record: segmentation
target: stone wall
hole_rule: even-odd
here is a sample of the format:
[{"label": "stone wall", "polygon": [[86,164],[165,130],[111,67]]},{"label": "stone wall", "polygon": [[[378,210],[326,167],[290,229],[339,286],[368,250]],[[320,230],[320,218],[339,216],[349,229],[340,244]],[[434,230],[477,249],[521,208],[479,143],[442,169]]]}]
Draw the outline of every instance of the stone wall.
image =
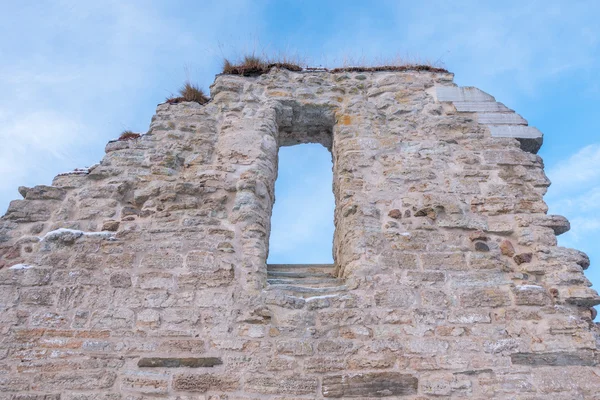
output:
[{"label": "stone wall", "polygon": [[[556,236],[569,228],[564,217],[547,215],[543,196],[550,183],[544,174],[542,160],[535,153],[541,144],[541,134],[518,115],[478,89],[455,87],[451,74],[426,72],[293,72],[276,69],[260,77],[217,76],[208,105],[189,103],[159,105],[147,134],[136,140],[110,142],[100,165],[55,177],[53,185],[19,189],[24,199],[13,201],[0,223],[0,399],[197,399],[426,398],[595,399],[600,385],[598,330],[592,321],[592,306],[600,302],[583,273],[590,260],[581,252],[556,246]],[[334,168],[335,220],[334,255],[337,274],[349,290],[329,296],[298,297],[268,285],[266,261],[279,146],[317,142],[331,150]]]}]

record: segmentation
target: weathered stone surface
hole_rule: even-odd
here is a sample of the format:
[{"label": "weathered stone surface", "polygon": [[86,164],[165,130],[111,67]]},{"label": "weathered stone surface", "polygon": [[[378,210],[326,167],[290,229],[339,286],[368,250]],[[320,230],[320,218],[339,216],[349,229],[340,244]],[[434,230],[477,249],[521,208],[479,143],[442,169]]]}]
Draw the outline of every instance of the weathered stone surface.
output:
[{"label": "weathered stone surface", "polygon": [[[368,72],[290,71],[276,68],[258,77],[218,75],[206,105],[188,102],[159,104],[148,133],[135,140],[110,143],[100,165],[56,177],[52,186],[20,187],[24,199],[13,202],[0,225],[0,400],[71,400],[212,399],[406,398],[423,400],[432,398],[582,399],[596,396],[600,383],[596,374],[600,336],[592,308],[600,299],[583,272],[591,260],[581,252],[556,246],[556,236],[570,227],[565,218],[549,215],[542,196],[549,184],[540,158],[525,144],[541,144],[541,134],[494,98],[476,89],[455,87],[450,73],[422,71]],[[327,265],[267,265],[279,147],[301,143],[321,143],[332,153],[335,204],[334,263]]]},{"label": "weathered stone surface", "polygon": [[505,239],[501,241],[500,245],[500,249],[502,254],[509,257],[513,257],[515,253],[515,251],[514,247],[510,241]]},{"label": "weathered stone surface", "polygon": [[577,352],[559,352],[537,353],[517,353],[511,354],[511,362],[516,365],[547,366],[571,366],[575,365],[584,366],[596,366],[600,364],[600,356],[597,352],[585,351],[581,351]]},{"label": "weathered stone surface", "polygon": [[511,112],[512,110],[506,107],[504,104],[493,101],[453,101],[453,105],[455,106],[457,111],[462,112],[492,113],[498,112],[500,113]]},{"label": "weathered stone surface", "polygon": [[224,392],[237,390],[239,386],[239,378],[235,376],[231,376],[210,374],[181,374],[173,376],[173,389],[189,392],[199,392],[203,393],[210,390]]},{"label": "weathered stone surface", "polygon": [[61,188],[43,185],[39,185],[32,188],[23,187],[19,187],[19,193],[27,200],[63,200],[66,194],[65,190]]},{"label": "weathered stone surface", "polygon": [[266,377],[257,376],[248,378],[245,386],[247,391],[252,393],[273,394],[303,395],[316,393],[318,382],[317,377],[287,376],[278,376],[274,377],[270,376]]},{"label": "weathered stone surface", "polygon": [[527,125],[527,121],[519,115],[515,113],[497,113],[491,112],[489,113],[482,113],[478,114],[478,122],[483,124],[504,125],[511,124],[518,125]]},{"label": "weathered stone surface", "polygon": [[447,101],[458,102],[495,102],[494,97],[474,87],[439,86],[436,89],[437,100],[443,102]]},{"label": "weathered stone surface", "polygon": [[418,386],[418,379],[412,375],[393,372],[382,372],[378,373],[369,373],[354,375],[341,375],[327,376],[323,378],[322,393],[324,397],[337,398],[358,398],[399,396],[416,394]]},{"label": "weathered stone surface", "polygon": [[522,150],[536,154],[543,143],[543,135],[537,128],[521,125],[490,125],[489,127],[492,137],[503,138],[514,138],[519,140]]},{"label": "weathered stone surface", "polygon": [[195,357],[191,358],[141,358],[138,362],[138,367],[153,368],[172,368],[187,367],[191,368],[212,367],[222,364],[222,359],[215,357],[202,357],[200,358]]},{"label": "weathered stone surface", "polygon": [[134,392],[151,395],[159,395],[168,393],[168,391],[170,376],[165,374],[155,373],[150,373],[143,371],[128,371],[122,379],[121,387],[121,391],[128,392]]}]

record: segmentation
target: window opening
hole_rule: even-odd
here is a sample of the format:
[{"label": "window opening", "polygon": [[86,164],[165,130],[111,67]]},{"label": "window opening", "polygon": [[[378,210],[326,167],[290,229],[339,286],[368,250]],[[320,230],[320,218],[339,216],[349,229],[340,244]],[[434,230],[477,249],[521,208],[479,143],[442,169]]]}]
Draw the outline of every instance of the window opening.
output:
[{"label": "window opening", "polygon": [[332,188],[332,159],[330,151],[320,144],[310,143],[279,148],[278,176],[275,185],[275,201],[271,221],[268,264],[333,264],[332,250],[333,244],[335,203]]}]

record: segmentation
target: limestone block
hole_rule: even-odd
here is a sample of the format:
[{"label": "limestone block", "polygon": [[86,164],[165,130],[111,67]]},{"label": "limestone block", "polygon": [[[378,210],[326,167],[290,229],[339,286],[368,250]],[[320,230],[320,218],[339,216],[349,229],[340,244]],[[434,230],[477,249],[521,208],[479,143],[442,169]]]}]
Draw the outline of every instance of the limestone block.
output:
[{"label": "limestone block", "polygon": [[489,127],[492,137],[501,138],[514,138],[519,140],[522,150],[532,153],[537,153],[543,143],[543,134],[536,128],[530,126],[518,125],[489,125]]},{"label": "limestone block", "polygon": [[513,293],[515,297],[515,305],[529,305],[542,306],[547,305],[551,303],[551,299],[549,294],[547,290],[540,286],[534,285],[519,285],[514,288]]},{"label": "limestone block", "polygon": [[536,353],[515,353],[511,354],[511,362],[515,365],[548,366],[572,366],[576,365],[583,366],[596,366],[600,364],[600,353],[591,351],[581,351],[579,352],[558,352]]},{"label": "limestone block", "polygon": [[466,112],[489,113],[503,113],[512,112],[513,110],[509,109],[503,104],[498,102],[486,101],[476,101],[472,102],[466,101],[454,101],[453,104],[458,112]]},{"label": "limestone block", "polygon": [[482,124],[497,125],[528,125],[527,121],[518,114],[514,113],[479,113],[477,116],[478,122]]},{"label": "limestone block", "polygon": [[460,295],[461,304],[465,307],[469,308],[488,307],[501,307],[510,305],[510,299],[509,295],[506,291],[499,289],[488,288],[486,289],[477,289],[466,292]]},{"label": "limestone block", "polygon": [[63,188],[41,185],[39,185],[32,188],[22,187],[24,186],[19,187],[19,193],[27,200],[62,200],[65,198],[66,192]]},{"label": "limestone block", "polygon": [[7,212],[3,218],[17,222],[38,222],[45,221],[49,219],[55,206],[51,201],[29,200],[14,200],[10,202]]},{"label": "limestone block", "polygon": [[236,391],[239,387],[239,377],[228,375],[206,374],[179,374],[174,376],[172,385],[175,390],[204,393],[210,390],[220,392]]},{"label": "limestone block", "polygon": [[172,358],[174,357],[164,358],[153,357],[151,358],[140,358],[137,365],[141,368],[176,368],[185,367],[189,368],[212,367],[219,365],[222,365],[222,359],[215,357],[206,357]]},{"label": "limestone block", "polygon": [[60,391],[65,390],[93,390],[106,389],[112,387],[116,379],[116,373],[109,371],[95,371],[93,372],[83,371],[78,372],[46,373],[38,375],[31,386],[32,390],[56,390]]},{"label": "limestone block", "polygon": [[568,303],[577,305],[585,307],[591,307],[600,304],[600,297],[595,289],[584,287],[570,287],[565,290],[561,290],[560,297],[565,299]]},{"label": "limestone block", "polygon": [[166,374],[157,373],[153,373],[145,371],[127,371],[121,381],[121,390],[125,392],[133,392],[152,395],[165,394],[168,392],[170,376]]},{"label": "limestone block", "polygon": [[315,393],[318,385],[318,381],[316,377],[302,376],[254,376],[249,377],[245,385],[246,390],[253,393],[272,394],[306,395]]},{"label": "limestone block", "polygon": [[551,228],[557,236],[562,234],[570,230],[570,224],[568,220],[564,216],[556,215],[545,215],[536,220],[534,223],[547,227]]},{"label": "limestone block", "polygon": [[51,288],[29,288],[21,290],[20,297],[20,303],[27,305],[50,306],[54,304],[56,299],[56,291]]},{"label": "limestone block", "polygon": [[495,98],[492,96],[474,87],[439,86],[437,86],[436,91],[437,101],[443,102],[447,101],[458,102],[495,102]]}]

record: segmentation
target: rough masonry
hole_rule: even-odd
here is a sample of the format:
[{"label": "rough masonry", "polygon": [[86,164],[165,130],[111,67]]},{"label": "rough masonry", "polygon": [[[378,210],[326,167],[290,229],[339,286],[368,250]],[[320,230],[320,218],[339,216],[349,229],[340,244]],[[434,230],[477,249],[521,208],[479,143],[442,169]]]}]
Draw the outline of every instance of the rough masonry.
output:
[{"label": "rough masonry", "polygon": [[[23,199],[13,201],[0,222],[0,400],[247,399],[399,398],[404,399],[599,399],[600,379],[599,331],[593,322],[593,307],[600,299],[582,272],[590,265],[586,254],[557,246],[556,236],[570,229],[565,217],[549,215],[543,197],[550,183],[537,153],[543,136],[523,118],[478,89],[456,87],[451,74],[438,72],[297,72],[277,69],[257,77],[219,75],[212,86],[210,103],[160,104],[147,133],[137,139],[109,142],[104,159],[96,166],[57,176],[51,186],[19,187]],[[334,266],[266,266],[279,146],[319,142],[332,152],[335,206]],[[336,287],[274,284],[293,276],[319,283],[323,274],[336,281]]]}]

